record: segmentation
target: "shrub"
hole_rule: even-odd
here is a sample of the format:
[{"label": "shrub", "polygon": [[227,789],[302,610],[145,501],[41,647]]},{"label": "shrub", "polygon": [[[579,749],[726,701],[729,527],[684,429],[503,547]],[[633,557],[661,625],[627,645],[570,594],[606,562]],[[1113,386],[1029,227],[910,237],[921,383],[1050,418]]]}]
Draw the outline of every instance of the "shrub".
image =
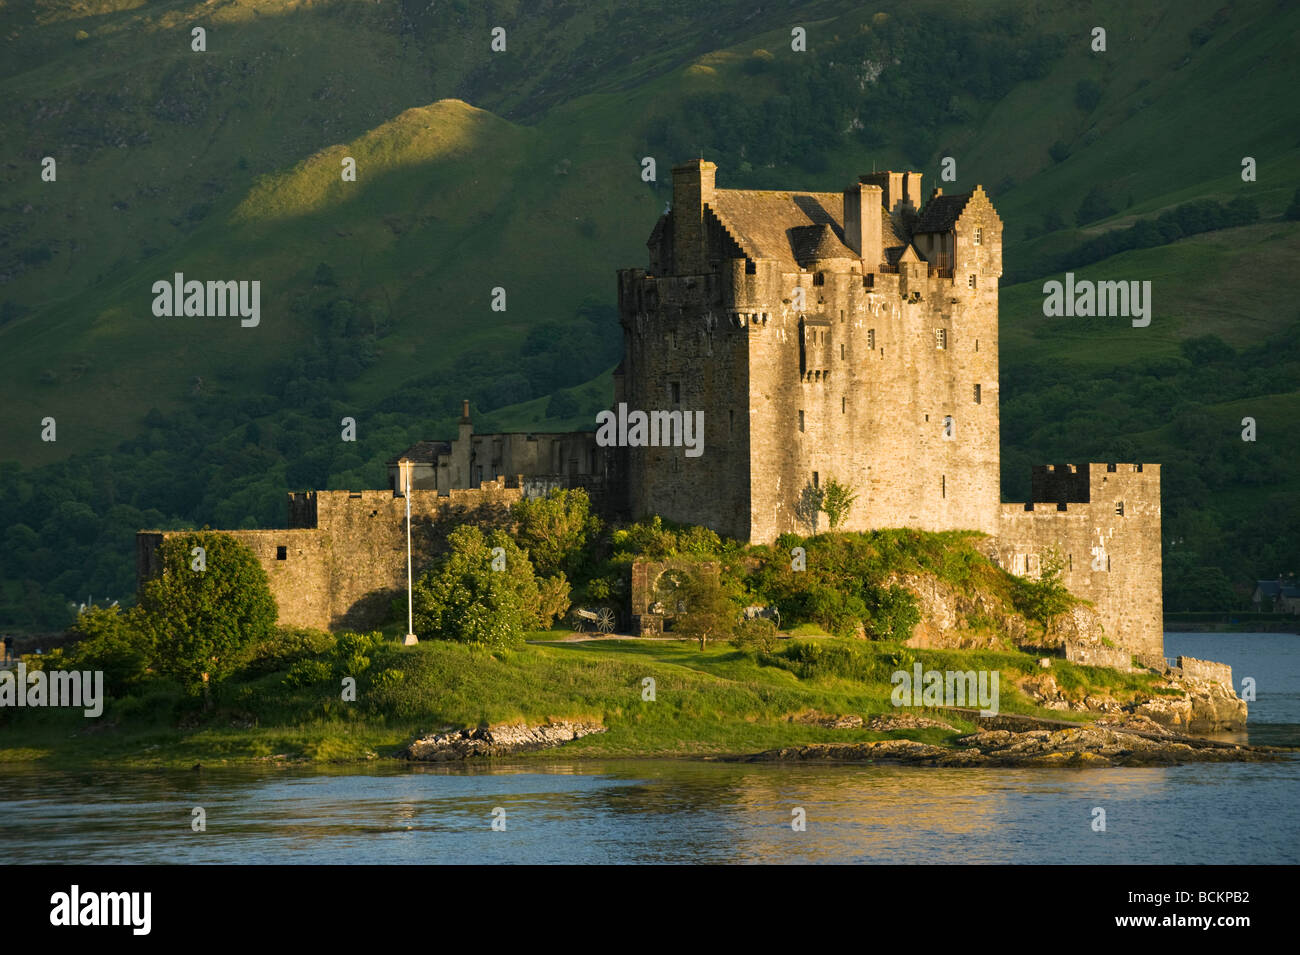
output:
[{"label": "shrub", "polygon": [[[155,647],[155,669],[176,679],[191,693],[198,693],[209,681],[219,682],[242,662],[249,646],[273,635],[277,611],[264,570],[251,550],[231,536],[213,531],[178,535],[163,542],[160,549],[161,575],[145,582],[140,591],[143,629]],[[204,570],[193,569],[191,551],[198,546],[204,548]]]},{"label": "shrub", "polygon": [[761,618],[753,618],[741,622],[737,627],[731,641],[732,645],[742,650],[753,650],[766,654],[774,653],[779,644],[779,637],[776,624],[771,619]]}]

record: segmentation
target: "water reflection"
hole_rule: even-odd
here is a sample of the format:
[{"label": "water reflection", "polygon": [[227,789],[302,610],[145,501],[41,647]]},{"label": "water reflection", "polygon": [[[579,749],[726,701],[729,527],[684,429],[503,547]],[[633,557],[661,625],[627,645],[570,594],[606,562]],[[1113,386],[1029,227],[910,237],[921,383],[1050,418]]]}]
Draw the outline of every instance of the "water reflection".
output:
[{"label": "water reflection", "polygon": [[[531,763],[429,768],[387,764],[359,773],[289,769],[183,772],[66,774],[22,771],[0,773],[0,833],[7,861],[412,863],[1041,862],[1297,862],[1300,833],[1291,797],[1300,778],[1300,764],[1215,764],[1153,769],[1051,770],[929,769],[852,766],[789,766],[711,762],[625,761],[550,765]],[[190,831],[191,808],[205,807],[207,832]],[[795,832],[789,824],[795,806],[806,811],[807,831]],[[1091,830],[1094,806],[1106,808],[1107,832]],[[492,812],[505,809],[506,831],[491,830]]]}]

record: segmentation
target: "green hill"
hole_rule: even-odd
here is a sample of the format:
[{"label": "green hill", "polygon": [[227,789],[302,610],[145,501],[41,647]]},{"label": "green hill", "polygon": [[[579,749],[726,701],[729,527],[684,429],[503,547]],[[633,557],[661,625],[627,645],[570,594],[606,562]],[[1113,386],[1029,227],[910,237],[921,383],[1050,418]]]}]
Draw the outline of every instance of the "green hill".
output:
[{"label": "green hill", "polygon": [[[580,428],[601,405],[619,349],[613,270],[645,262],[644,240],[666,200],[668,166],[699,151],[718,162],[720,186],[839,188],[865,169],[910,166],[936,184],[944,156],[957,159],[949,193],[984,183],[1006,223],[1002,323],[1004,494],[1023,498],[1031,461],[1136,458],[1165,462],[1168,592],[1174,605],[1222,606],[1230,584],[1297,568],[1295,446],[1284,429],[1300,395],[1294,352],[1297,223],[1281,218],[1300,182],[1293,83],[1300,9],[1277,3],[995,4],[825,2],[757,12],[744,3],[471,3],[227,2],[219,4],[106,2],[6,4],[0,130],[13,149],[0,168],[0,460],[0,512],[8,545],[0,562],[0,621],[19,626],[59,626],[70,598],[130,595],[134,528],[163,524],[277,525],[288,488],[380,484],[386,459],[416,438],[451,435],[461,397],[471,397],[480,428]],[[1080,275],[1153,281],[1153,324],[1043,318],[1040,287],[1086,240],[1199,199],[1253,201],[1261,219],[1080,265]],[[231,320],[153,318],[151,284],[180,271],[193,278],[261,280],[263,321],[253,330]],[[1242,447],[1239,419],[1254,411],[1260,440]],[[357,418],[357,444],[339,441],[339,420]],[[808,52],[791,51],[791,26],[808,29]],[[657,159],[659,183],[641,181],[641,157]],[[1089,50],[1092,26],[1107,28],[1107,52]],[[1258,182],[1241,181],[1242,156],[1258,160]],[[58,420],[58,442],[39,440],[44,417]],[[40,181],[42,157],[58,160],[57,181]],[[206,28],[207,52],[190,51],[192,27]],[[507,52],[490,51],[492,27],[507,30]],[[357,159],[357,181],[341,180],[342,157]],[[495,287],[507,290],[506,312],[489,307]],[[1212,334],[1229,348],[1192,344]]]}]

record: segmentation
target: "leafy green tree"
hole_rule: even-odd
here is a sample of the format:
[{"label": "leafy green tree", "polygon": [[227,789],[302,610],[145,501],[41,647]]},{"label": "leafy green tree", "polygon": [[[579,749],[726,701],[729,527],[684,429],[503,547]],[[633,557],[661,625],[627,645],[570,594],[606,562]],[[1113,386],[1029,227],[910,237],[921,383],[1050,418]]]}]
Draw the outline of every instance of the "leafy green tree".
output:
[{"label": "leafy green tree", "polygon": [[510,648],[522,643],[524,629],[547,627],[567,608],[568,588],[562,574],[545,580],[540,587],[528,556],[505,531],[496,530],[487,535],[475,525],[462,525],[448,534],[449,552],[435,567],[423,574],[413,587],[416,632],[493,648]]},{"label": "leafy green tree", "polygon": [[857,494],[852,486],[841,483],[833,477],[828,480],[823,493],[821,504],[821,510],[827,514],[830,531],[834,531],[847,516],[853,504],[857,498]]},{"label": "leafy green tree", "polygon": [[[206,531],[178,535],[164,541],[160,549],[162,574],[142,584],[139,603],[144,633],[154,646],[155,669],[178,680],[190,693],[197,693],[222,680],[240,664],[243,649],[273,634],[278,612],[264,571],[253,552],[230,535]],[[193,552],[194,548],[203,548],[201,571]]]},{"label": "leafy green tree", "polygon": [[68,631],[68,635],[77,641],[70,649],[69,654],[76,668],[102,671],[110,694],[122,693],[144,678],[152,660],[154,649],[138,609],[125,613],[118,606],[89,608],[80,614]]},{"label": "leafy green tree", "polygon": [[600,530],[601,522],[591,511],[589,498],[584,488],[553,489],[546,497],[520,501],[513,506],[512,515],[516,523],[515,538],[527,551],[539,574],[549,575],[565,572],[571,576],[582,566],[584,545]]},{"label": "leafy green tree", "polygon": [[702,651],[709,639],[728,639],[735,633],[738,623],[738,607],[724,589],[718,575],[697,567],[689,574],[678,591],[687,609],[674,623],[674,632],[688,639],[698,639]]},{"label": "leafy green tree", "polygon": [[1021,613],[1042,625],[1044,636],[1048,635],[1055,620],[1071,608],[1076,602],[1061,580],[1066,561],[1056,549],[1052,549],[1043,557],[1040,574],[1037,580],[1020,577],[1014,602]]}]

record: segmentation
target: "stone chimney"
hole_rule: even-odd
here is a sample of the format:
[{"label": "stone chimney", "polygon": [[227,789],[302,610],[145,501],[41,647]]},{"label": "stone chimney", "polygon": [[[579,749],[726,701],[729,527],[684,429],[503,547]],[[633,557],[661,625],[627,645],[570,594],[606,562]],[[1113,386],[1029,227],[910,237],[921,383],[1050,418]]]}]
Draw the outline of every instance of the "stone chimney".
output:
[{"label": "stone chimney", "polygon": [[865,263],[864,271],[874,271],[883,260],[882,210],[883,194],[880,186],[861,183],[844,191],[843,214],[845,244]]},{"label": "stone chimney", "polygon": [[898,214],[900,204],[910,204],[913,212],[919,211],[921,204],[921,173],[913,172],[897,172],[887,171],[860,176],[860,183],[879,186],[882,190],[884,207],[892,214]]},{"label": "stone chimney", "polygon": [[708,270],[706,239],[703,217],[705,205],[714,200],[716,164],[699,159],[675,166],[672,170],[673,180],[672,229],[674,270],[677,275],[701,274]]}]

